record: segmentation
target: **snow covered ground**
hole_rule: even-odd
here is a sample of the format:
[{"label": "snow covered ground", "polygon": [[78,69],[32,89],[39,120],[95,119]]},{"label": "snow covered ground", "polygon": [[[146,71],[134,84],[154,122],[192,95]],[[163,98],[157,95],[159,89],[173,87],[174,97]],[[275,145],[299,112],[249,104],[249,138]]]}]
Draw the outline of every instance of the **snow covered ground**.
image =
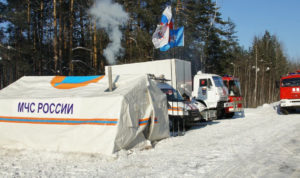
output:
[{"label": "snow covered ground", "polygon": [[226,119],[205,123],[194,127],[183,136],[169,138],[156,143],[153,149],[142,150],[120,151],[116,157],[110,157],[94,154],[66,153],[48,152],[25,150],[10,150],[0,149],[0,177],[300,177],[300,114],[281,115],[277,114],[276,104],[270,105],[265,104],[264,106],[253,109],[245,109],[245,117],[236,116],[234,119]]}]

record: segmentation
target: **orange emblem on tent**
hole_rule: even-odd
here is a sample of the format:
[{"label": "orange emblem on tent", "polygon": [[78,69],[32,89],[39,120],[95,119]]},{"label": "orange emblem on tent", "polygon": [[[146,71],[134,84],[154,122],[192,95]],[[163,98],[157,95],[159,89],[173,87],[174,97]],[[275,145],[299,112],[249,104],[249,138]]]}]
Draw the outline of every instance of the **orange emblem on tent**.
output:
[{"label": "orange emblem on tent", "polygon": [[54,88],[61,89],[69,89],[76,88],[80,87],[85,86],[91,83],[96,83],[104,77],[104,75],[100,76],[55,76],[50,83]]}]

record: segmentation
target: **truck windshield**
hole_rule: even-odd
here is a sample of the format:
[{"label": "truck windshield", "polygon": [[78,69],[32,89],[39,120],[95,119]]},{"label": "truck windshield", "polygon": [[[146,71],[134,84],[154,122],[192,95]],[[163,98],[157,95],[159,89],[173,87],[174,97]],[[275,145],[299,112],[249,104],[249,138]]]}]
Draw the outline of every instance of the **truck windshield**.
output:
[{"label": "truck windshield", "polygon": [[167,97],[167,100],[170,101],[184,101],[184,100],[178,91],[177,91],[173,89],[161,89],[163,93],[165,93]]},{"label": "truck windshield", "polygon": [[216,87],[223,87],[223,81],[221,77],[214,76],[212,77],[214,81]]},{"label": "truck windshield", "polygon": [[230,96],[237,96],[237,97],[241,96],[240,83],[239,81],[235,80],[230,80],[229,82],[229,86],[226,87],[228,87],[228,91]]},{"label": "truck windshield", "polygon": [[283,87],[287,87],[300,86],[300,78],[288,78],[290,79],[286,79],[282,80],[282,82],[281,86]]}]

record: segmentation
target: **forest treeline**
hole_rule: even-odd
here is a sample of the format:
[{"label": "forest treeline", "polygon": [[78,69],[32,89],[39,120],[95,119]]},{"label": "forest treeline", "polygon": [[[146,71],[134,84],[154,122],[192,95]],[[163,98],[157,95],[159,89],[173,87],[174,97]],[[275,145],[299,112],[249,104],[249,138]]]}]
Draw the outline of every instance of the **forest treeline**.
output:
[{"label": "forest treeline", "polygon": [[[255,107],[262,104],[277,101],[279,90],[277,82],[282,75],[297,68],[294,63],[289,62],[277,37],[265,31],[263,36],[257,36],[253,37],[252,45],[249,49],[245,49],[239,45],[238,39],[235,35],[235,24],[229,19],[223,19],[219,8],[213,0],[138,0],[134,1],[124,0],[116,0],[112,3],[118,3],[122,5],[124,11],[129,15],[129,19],[125,25],[119,26],[123,35],[121,41],[122,48],[118,52],[116,62],[121,63],[128,63],[171,58],[177,58],[192,61],[193,74],[200,70],[221,75],[225,74],[234,75],[240,79],[246,107]],[[0,2],[0,21],[1,25],[0,34],[0,89],[8,85],[23,76],[34,75],[38,76],[47,75],[98,75],[104,73],[104,66],[108,64],[103,52],[112,39],[105,30],[97,27],[96,21],[89,12],[90,8],[94,6],[95,0],[7,0]],[[185,46],[173,48],[166,52],[161,52],[153,46],[151,39],[162,13],[166,5],[172,5],[172,10],[175,28],[184,26]]]}]

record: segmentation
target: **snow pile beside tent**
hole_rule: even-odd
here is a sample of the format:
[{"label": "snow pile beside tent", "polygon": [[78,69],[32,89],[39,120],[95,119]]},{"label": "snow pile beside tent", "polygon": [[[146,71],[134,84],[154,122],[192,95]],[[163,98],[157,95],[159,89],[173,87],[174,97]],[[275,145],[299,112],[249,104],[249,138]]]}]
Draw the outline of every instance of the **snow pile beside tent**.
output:
[{"label": "snow pile beside tent", "polygon": [[121,76],[113,76],[113,80],[116,86],[115,90],[111,92],[107,92],[108,84],[108,78],[104,76],[72,77],[57,76],[55,77],[23,77],[11,85],[0,91],[0,147],[7,148],[26,148],[76,152],[90,152],[110,154],[122,149],[127,149],[138,145],[147,140],[153,141],[162,139],[169,136],[169,131],[167,109],[167,104],[165,96],[147,76],[137,76],[123,75]]}]

